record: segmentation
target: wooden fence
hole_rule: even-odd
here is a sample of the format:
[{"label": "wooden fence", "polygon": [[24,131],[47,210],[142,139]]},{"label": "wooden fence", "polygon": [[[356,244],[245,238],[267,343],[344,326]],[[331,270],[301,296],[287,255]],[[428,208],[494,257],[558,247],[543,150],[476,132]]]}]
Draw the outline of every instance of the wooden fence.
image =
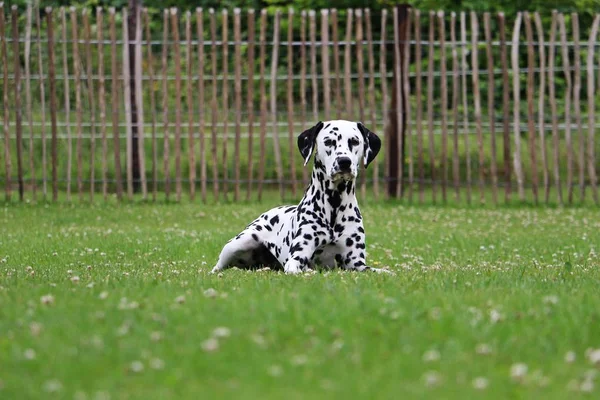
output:
[{"label": "wooden fence", "polygon": [[183,12],[172,8],[156,15],[145,9],[127,10],[28,9],[6,8],[0,2],[0,46],[3,135],[0,182],[9,201],[17,190],[19,199],[83,199],[133,198],[136,192],[145,199],[199,197],[202,201],[260,199],[278,189],[280,197],[293,198],[300,196],[309,176],[294,146],[298,134],[318,121],[339,118],[362,121],[383,138],[384,152],[360,177],[362,197],[371,191],[376,198],[403,197],[416,202],[453,200],[507,202],[512,198],[537,202],[575,203],[590,198],[597,204],[598,144],[595,111],[600,101],[598,32],[600,15],[519,13],[513,21],[500,14],[424,12],[403,7],[374,12],[368,9],[289,11],[196,10]]}]

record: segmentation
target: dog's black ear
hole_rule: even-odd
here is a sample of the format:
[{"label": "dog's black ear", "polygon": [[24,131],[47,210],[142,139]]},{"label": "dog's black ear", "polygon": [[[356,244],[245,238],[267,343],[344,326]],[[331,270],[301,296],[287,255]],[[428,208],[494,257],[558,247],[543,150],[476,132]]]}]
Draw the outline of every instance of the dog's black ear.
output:
[{"label": "dog's black ear", "polygon": [[357,124],[358,128],[362,134],[364,139],[364,162],[365,168],[372,162],[379,152],[381,148],[381,141],[377,135],[365,127],[362,123],[358,122]]},{"label": "dog's black ear", "polygon": [[318,134],[324,125],[320,120],[316,125],[308,129],[299,135],[297,141],[299,150],[301,154],[304,159],[304,166],[308,163],[314,147],[316,138]]}]

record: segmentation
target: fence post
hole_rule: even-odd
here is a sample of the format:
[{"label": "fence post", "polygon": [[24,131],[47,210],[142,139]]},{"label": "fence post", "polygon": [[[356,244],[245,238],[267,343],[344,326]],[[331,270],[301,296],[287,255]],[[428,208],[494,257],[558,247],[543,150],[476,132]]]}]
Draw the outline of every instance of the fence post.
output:
[{"label": "fence post", "polygon": [[15,93],[16,147],[17,151],[17,165],[18,183],[19,199],[22,203],[24,199],[23,163],[22,152],[23,154],[22,132],[21,92],[20,61],[19,37],[18,22],[18,9],[16,5],[11,6],[12,33],[13,41],[13,55],[15,62],[14,69],[15,83],[14,87]]},{"label": "fence post", "polygon": [[[400,67],[395,67],[393,71],[393,81],[391,101],[391,105],[388,112],[389,124],[387,131],[386,158],[388,158],[387,185],[387,192],[390,197],[402,197],[402,188],[400,170],[401,163],[404,163],[406,120],[406,94],[402,89],[402,85],[396,83],[402,80],[402,75],[409,72],[403,70],[403,58],[405,53],[404,46],[408,45],[406,42],[408,23],[408,11],[411,6],[408,4],[402,4],[397,6],[398,25],[397,35],[394,41],[394,46],[398,46],[399,50],[393,54],[399,54],[399,57],[394,59],[394,64],[398,63]],[[397,108],[398,98],[401,103],[401,110],[397,113]],[[397,190],[399,184],[401,189]]]},{"label": "fence post", "polygon": [[3,2],[0,2],[0,43],[3,78],[3,121],[4,143],[5,182],[5,201],[11,201],[11,173],[12,167],[11,162],[9,120],[9,94],[8,75],[7,40],[5,34],[5,23],[4,6]]},{"label": "fence post", "polygon": [[130,150],[133,186],[133,192],[139,192],[141,185],[140,160],[138,140],[139,136],[138,122],[141,118],[138,118],[138,102],[137,97],[138,93],[136,89],[136,64],[138,55],[136,51],[136,45],[138,26],[140,23],[142,0],[129,0],[128,7],[128,35],[129,43],[123,45],[128,45],[129,49],[129,81],[124,83],[130,87],[130,96],[131,128],[131,146]]},{"label": "fence post", "polygon": [[46,7],[45,12],[47,23],[48,57],[49,75],[50,97],[51,130],[52,172],[52,190],[53,192],[52,199],[55,203],[58,199],[58,150],[57,127],[57,120],[56,116],[57,112],[56,95],[54,45],[53,18],[52,7]]}]

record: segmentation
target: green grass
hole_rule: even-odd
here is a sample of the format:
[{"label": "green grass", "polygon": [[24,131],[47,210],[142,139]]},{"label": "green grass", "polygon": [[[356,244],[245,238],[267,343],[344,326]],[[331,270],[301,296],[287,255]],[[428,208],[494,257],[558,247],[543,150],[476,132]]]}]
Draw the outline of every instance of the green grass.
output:
[{"label": "green grass", "polygon": [[[600,258],[600,210],[590,207],[566,208],[431,206],[420,207],[367,201],[362,208],[366,223],[370,264],[395,270],[395,276],[334,272],[289,277],[280,273],[228,270],[220,276],[208,275],[223,244],[263,210],[278,203],[275,199],[265,204],[210,205],[186,204],[4,204],[0,211],[0,399],[57,398],[74,399],[225,398],[485,398],[562,399],[570,397],[594,398],[600,391],[588,350],[600,348],[600,299],[598,289]],[[231,335],[219,339],[215,351],[206,351],[217,327],[226,327]],[[520,363],[527,365],[527,371],[521,378],[511,378],[511,368]],[[572,364],[565,361],[566,353],[576,354]],[[589,382],[597,383],[588,394],[578,389],[589,389]],[[488,384],[477,390],[473,382]]]}]

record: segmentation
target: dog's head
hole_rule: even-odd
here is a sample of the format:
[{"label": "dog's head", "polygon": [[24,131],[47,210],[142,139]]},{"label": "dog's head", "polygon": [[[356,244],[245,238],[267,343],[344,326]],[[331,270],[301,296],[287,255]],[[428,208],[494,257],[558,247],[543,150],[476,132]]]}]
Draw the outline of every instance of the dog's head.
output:
[{"label": "dog's head", "polygon": [[376,135],[359,122],[354,122],[343,120],[336,120],[325,122],[319,122],[313,127],[303,132],[298,138],[298,147],[305,161],[306,166],[314,150],[315,152],[315,166],[323,168],[327,177],[332,181],[347,180],[352,180],[356,178],[361,160],[366,168],[371,163],[378,153],[381,147],[381,141]]}]

